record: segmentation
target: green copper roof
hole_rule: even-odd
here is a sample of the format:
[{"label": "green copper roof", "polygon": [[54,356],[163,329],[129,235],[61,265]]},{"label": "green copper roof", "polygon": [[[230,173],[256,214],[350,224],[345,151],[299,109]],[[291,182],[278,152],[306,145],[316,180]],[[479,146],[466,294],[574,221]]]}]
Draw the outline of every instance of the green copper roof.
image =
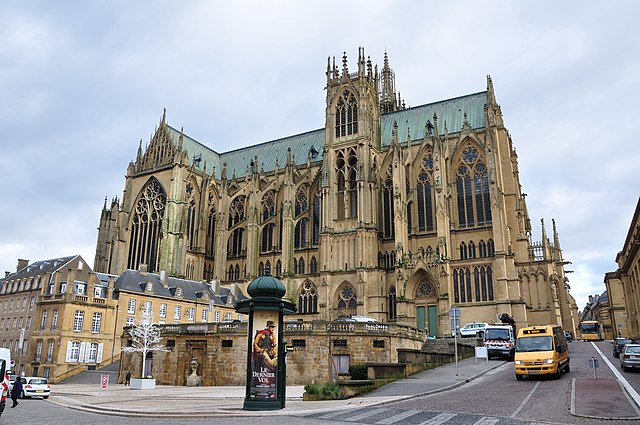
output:
[{"label": "green copper roof", "polygon": [[[206,165],[207,174],[212,174],[215,167],[215,177],[220,178],[224,164],[227,163],[227,178],[231,179],[235,172],[236,178],[244,177],[257,156],[257,170],[268,172],[275,170],[277,161],[279,168],[285,167],[289,148],[296,165],[304,164],[309,160],[313,162],[322,160],[322,155],[325,138],[325,128],[315,130],[222,153],[219,153],[183,133],[183,147],[187,152],[191,163],[202,171]],[[411,139],[415,141],[423,140],[427,120],[434,124],[433,115],[437,113],[439,134],[444,134],[445,124],[449,133],[457,133],[462,129],[466,113],[467,122],[474,129],[484,128],[485,124],[484,108],[486,103],[486,91],[410,108],[386,114],[381,117],[381,142],[383,147],[391,144],[394,123],[398,124],[398,138],[401,143],[407,141],[407,131],[410,131]],[[178,143],[181,133],[168,125],[173,137],[174,143]]]}]

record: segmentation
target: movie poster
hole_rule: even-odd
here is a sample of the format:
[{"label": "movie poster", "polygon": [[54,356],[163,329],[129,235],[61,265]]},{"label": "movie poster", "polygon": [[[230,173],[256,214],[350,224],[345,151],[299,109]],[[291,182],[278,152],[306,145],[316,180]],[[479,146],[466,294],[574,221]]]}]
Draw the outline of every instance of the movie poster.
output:
[{"label": "movie poster", "polygon": [[251,350],[251,376],[250,393],[252,398],[257,399],[277,399],[278,352],[277,344],[278,340],[278,312],[264,311],[254,311],[253,316],[253,336]]}]

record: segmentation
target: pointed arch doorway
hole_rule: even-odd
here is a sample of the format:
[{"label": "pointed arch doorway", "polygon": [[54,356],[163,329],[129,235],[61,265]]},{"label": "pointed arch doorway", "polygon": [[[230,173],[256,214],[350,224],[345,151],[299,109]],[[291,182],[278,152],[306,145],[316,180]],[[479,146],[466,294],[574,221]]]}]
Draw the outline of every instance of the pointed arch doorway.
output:
[{"label": "pointed arch doorway", "polygon": [[427,336],[436,336],[439,334],[438,327],[437,293],[435,285],[426,276],[422,276],[416,285],[414,297],[416,306],[416,325],[419,330],[426,331]]}]

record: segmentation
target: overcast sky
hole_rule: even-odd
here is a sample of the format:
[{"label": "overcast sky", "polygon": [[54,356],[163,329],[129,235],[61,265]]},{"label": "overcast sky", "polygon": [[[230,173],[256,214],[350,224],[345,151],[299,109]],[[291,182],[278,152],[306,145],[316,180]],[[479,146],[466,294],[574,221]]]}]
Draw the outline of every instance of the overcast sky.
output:
[{"label": "overcast sky", "polygon": [[638,199],[640,152],[637,98],[640,86],[639,26],[640,1],[617,1],[609,4],[593,1],[285,1],[46,1],[4,0],[0,6],[0,264],[1,270],[15,271],[18,257],[34,261],[80,253],[92,266],[100,214],[105,198],[122,197],[127,166],[135,157],[140,139],[147,144],[166,107],[169,124],[220,152],[324,127],[326,58],[347,53],[353,65],[360,46],[381,67],[385,49],[396,74],[396,86],[409,107],[486,90],[486,75],[491,74],[498,100],[518,154],[520,175],[534,229],[534,240],[540,240],[540,219],[544,219],[551,238],[551,220],[555,218],[565,259],[572,262],[569,284],[581,310],[589,295],[604,292],[604,274],[617,268],[614,258],[623,246]]}]

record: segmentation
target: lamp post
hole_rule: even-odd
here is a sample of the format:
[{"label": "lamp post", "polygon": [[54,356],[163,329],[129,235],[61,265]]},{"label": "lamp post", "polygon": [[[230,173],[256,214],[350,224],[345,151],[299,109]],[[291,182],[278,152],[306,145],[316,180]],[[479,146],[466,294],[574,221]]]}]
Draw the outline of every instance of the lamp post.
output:
[{"label": "lamp post", "polygon": [[243,410],[277,410],[285,407],[286,391],[286,365],[285,360],[286,348],[283,344],[283,314],[288,313],[294,313],[296,309],[295,305],[288,301],[281,299],[287,291],[281,281],[270,275],[270,269],[266,268],[264,275],[253,280],[247,288],[247,293],[251,298],[240,301],[236,304],[236,312],[249,314],[246,389]]}]

